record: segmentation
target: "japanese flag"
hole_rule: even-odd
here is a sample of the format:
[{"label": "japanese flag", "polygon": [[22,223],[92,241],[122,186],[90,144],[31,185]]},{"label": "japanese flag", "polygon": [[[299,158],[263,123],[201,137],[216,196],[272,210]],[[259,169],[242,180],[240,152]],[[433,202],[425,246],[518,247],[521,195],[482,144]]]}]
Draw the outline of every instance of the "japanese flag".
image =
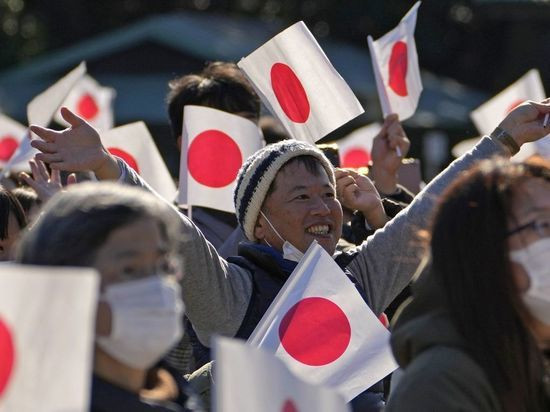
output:
[{"label": "japanese flag", "polygon": [[362,299],[354,285],[321,246],[314,241],[269,308],[249,339],[249,343],[276,354],[296,375],[309,382],[335,388],[348,401],[390,373],[397,368],[389,344],[389,333]]},{"label": "japanese flag", "polygon": [[416,110],[422,89],[422,85],[414,36],[418,8],[422,2],[417,2],[402,19],[396,28],[375,41],[368,35],[368,43],[381,106],[384,117],[392,113],[397,113],[402,121],[412,116]]},{"label": "japanese flag", "polygon": [[378,123],[374,123],[355,130],[353,132],[336,142],[338,146],[341,167],[357,168],[369,166],[368,165],[371,159],[371,154],[374,138],[382,128],[382,125]]},{"label": "japanese flag", "polygon": [[101,140],[106,149],[112,154],[122,159],[131,167],[159,194],[167,200],[171,202],[175,197],[176,193],[176,187],[168,170],[146,126],[143,122],[135,122],[106,131],[101,133]]},{"label": "japanese flag", "polygon": [[88,411],[89,405],[96,309],[99,279],[95,270],[86,268],[59,268],[1,264],[0,269],[0,411]]},{"label": "japanese flag", "polygon": [[[83,118],[90,124],[97,129],[101,131],[110,130],[113,126],[113,101],[116,94],[115,90],[108,87],[103,87],[95,80],[91,76],[87,75],[80,79],[71,91],[61,106],[65,106],[74,113]],[[69,125],[62,117],[59,110],[54,117],[57,122],[68,127]]]},{"label": "japanese flag", "polygon": [[239,170],[244,161],[263,146],[263,137],[260,130],[256,124],[245,118],[208,107],[188,105],[184,107],[182,148],[188,148],[182,154],[180,164],[180,182],[178,203],[207,207],[228,212],[234,212],[233,194],[236,184],[236,178]]},{"label": "japanese flag", "polygon": [[[489,135],[498,125],[503,120],[505,116],[517,106],[527,100],[541,101],[546,97],[544,89],[538,69],[530,69],[526,74],[488,101],[483,104],[472,112],[470,116],[473,122],[480,133],[484,135]],[[535,142],[522,145],[520,152],[513,157],[514,160],[522,160],[533,154],[537,151]],[[549,141],[550,137],[546,136],[536,144],[543,145]]]},{"label": "japanese flag", "polygon": [[241,59],[238,65],[246,74],[254,85],[263,101],[270,110],[282,123],[293,138],[313,143],[364,112],[364,110],[348,85],[333,67],[313,36],[303,22],[298,22],[277,35],[247,57]]},{"label": "japanese flag", "polygon": [[[56,112],[70,91],[86,72],[86,66],[83,61],[82,63],[46,90],[32,99],[27,106],[27,118],[29,126],[32,124],[44,127],[48,126]],[[5,165],[1,175],[11,169],[20,170],[29,170],[28,161],[34,157],[39,152],[31,146],[29,138],[24,138],[13,155]]]},{"label": "japanese flag", "polygon": [[237,340],[220,337],[216,339],[214,348],[216,363],[216,372],[215,411],[220,412],[314,412],[343,412],[350,411],[350,407],[338,393],[328,388],[307,383],[293,375],[283,363],[270,353]]},{"label": "japanese flag", "polygon": [[27,130],[24,126],[7,116],[0,114],[0,167],[3,167],[16,151],[22,139],[26,136]]}]

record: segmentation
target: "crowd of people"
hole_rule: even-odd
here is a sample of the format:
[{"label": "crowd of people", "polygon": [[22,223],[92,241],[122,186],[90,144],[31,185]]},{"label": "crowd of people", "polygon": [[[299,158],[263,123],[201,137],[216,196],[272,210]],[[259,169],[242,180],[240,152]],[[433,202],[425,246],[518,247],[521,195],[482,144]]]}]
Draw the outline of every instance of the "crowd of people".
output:
[{"label": "crowd of people", "polygon": [[[234,194],[235,214],[194,206],[191,220],[185,207],[159,197],[135,170],[103,148],[98,131],[66,108],[61,113],[70,126],[61,131],[31,125],[31,129],[39,138],[31,143],[40,152],[32,162],[32,175],[20,176],[27,188],[1,191],[1,259],[36,265],[93,267],[101,274],[101,293],[98,301],[91,401],[91,411],[208,411],[210,394],[216,390],[210,347],[214,335],[248,339],[312,242],[317,241],[351,280],[375,316],[391,318],[392,349],[400,368],[389,378],[369,388],[350,403],[354,411],[546,411],[550,409],[550,163],[541,157],[515,164],[508,159],[524,144],[546,136],[543,118],[550,110],[550,101],[525,102],[506,115],[492,135],[483,137],[471,151],[458,158],[415,195],[398,184],[398,170],[411,145],[396,115],[389,115],[374,142],[372,163],[368,174],[341,168],[327,150],[286,137],[284,132],[269,134],[268,144],[243,162]],[[181,148],[183,107],[190,104],[211,107],[260,122],[260,99],[236,64],[218,62],[208,64],[201,73],[185,75],[170,83],[167,105],[174,139]],[[92,172],[98,181],[83,183],[69,173]]]}]

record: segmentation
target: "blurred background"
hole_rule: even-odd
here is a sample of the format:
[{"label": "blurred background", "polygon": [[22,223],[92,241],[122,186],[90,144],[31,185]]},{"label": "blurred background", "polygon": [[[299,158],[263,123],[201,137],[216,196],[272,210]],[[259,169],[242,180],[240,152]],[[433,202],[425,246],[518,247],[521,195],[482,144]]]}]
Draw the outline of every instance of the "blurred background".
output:
[{"label": "blurred background", "polygon": [[[26,125],[26,103],[83,60],[87,62],[89,74],[102,84],[116,89],[114,110],[116,126],[141,119],[146,122],[171,172],[177,175],[179,154],[170,135],[164,101],[168,81],[177,76],[201,69],[205,61],[220,60],[238,61],[295,21],[304,20],[335,67],[350,85],[366,109],[366,113],[322,140],[334,140],[365,124],[382,120],[366,39],[369,34],[376,39],[392,29],[413,4],[413,0],[111,0],[0,0],[0,111]],[[422,159],[426,179],[451,160],[451,147],[460,140],[479,135],[469,117],[470,112],[532,68],[538,68],[546,87],[550,79],[550,0],[424,0],[419,11],[415,35],[424,88],[416,114],[404,123],[412,143],[410,156]]]}]

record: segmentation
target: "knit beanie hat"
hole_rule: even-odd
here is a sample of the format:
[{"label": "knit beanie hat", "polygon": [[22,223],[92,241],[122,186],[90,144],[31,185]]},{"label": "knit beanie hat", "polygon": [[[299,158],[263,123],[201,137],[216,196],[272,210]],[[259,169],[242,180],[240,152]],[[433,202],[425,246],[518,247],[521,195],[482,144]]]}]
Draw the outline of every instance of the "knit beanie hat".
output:
[{"label": "knit beanie hat", "polygon": [[254,230],[260,210],[270,187],[280,169],[292,158],[305,155],[315,157],[325,169],[331,183],[335,184],[334,170],[331,164],[324,154],[314,146],[305,142],[293,140],[284,140],[277,143],[268,145],[258,151],[248,158],[239,171],[237,179],[237,184],[234,194],[234,201],[237,219],[240,226],[249,240],[255,241]]}]

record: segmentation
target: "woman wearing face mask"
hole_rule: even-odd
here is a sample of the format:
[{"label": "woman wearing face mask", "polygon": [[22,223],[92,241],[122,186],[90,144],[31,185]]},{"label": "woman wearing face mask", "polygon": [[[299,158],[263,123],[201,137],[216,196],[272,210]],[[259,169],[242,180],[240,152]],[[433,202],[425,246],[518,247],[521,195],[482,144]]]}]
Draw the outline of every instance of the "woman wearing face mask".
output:
[{"label": "woman wearing face mask", "polygon": [[550,346],[550,169],[548,164],[515,164],[499,159],[481,163],[455,181],[442,196],[440,207],[435,215],[431,238],[431,265],[413,286],[413,300],[403,310],[395,325],[392,340],[394,354],[404,373],[391,392],[386,411],[550,411],[550,369],[548,361]]},{"label": "woman wearing face mask", "polygon": [[189,396],[186,382],[166,365],[159,361],[181,337],[183,308],[176,276],[179,268],[175,255],[176,236],[179,232],[179,221],[172,210],[153,196],[140,190],[107,183],[89,183],[69,187],[68,191],[57,194],[47,204],[31,230],[25,234],[18,249],[17,260],[25,264],[64,266],[87,266],[96,268],[101,276],[101,293],[98,304],[91,411],[177,411],[200,410],[195,397]]}]

